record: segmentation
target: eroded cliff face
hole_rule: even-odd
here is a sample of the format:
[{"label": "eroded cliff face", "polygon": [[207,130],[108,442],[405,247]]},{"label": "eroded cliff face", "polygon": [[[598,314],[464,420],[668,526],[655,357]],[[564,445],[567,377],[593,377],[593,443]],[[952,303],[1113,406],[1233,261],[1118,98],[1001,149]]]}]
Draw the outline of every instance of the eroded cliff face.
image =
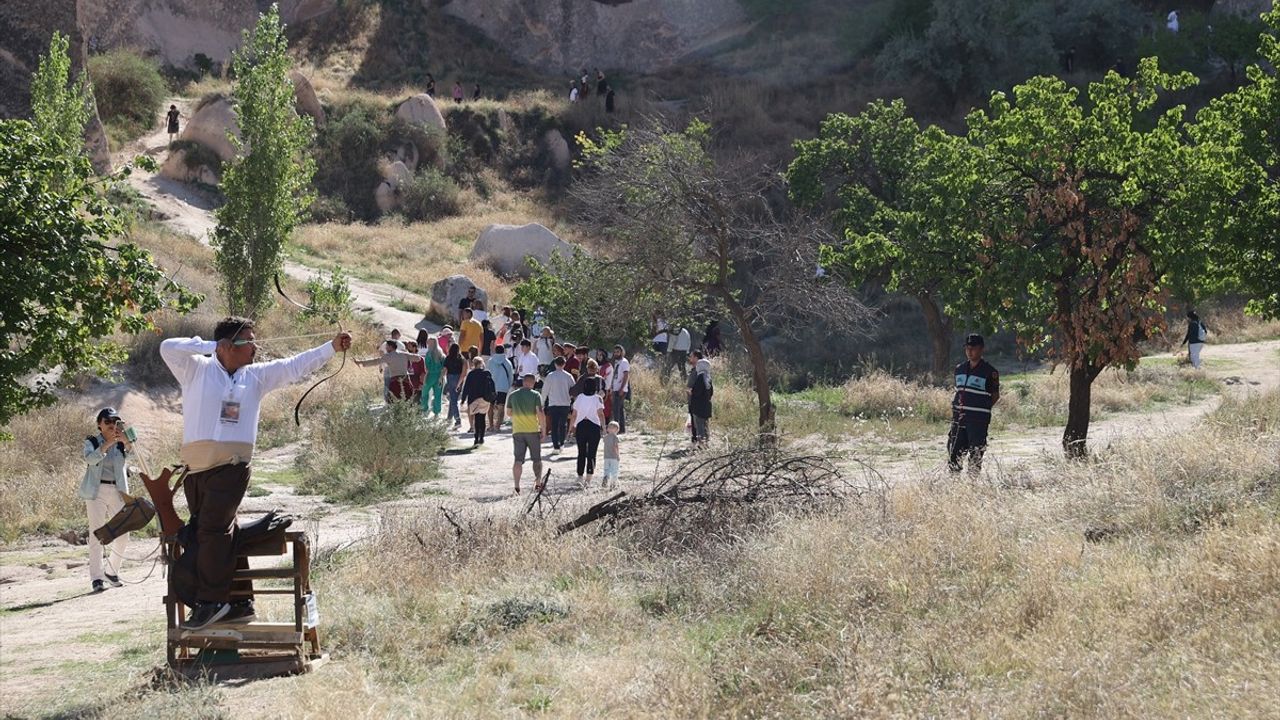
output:
[{"label": "eroded cliff face", "polygon": [[508,51],[515,59],[548,71],[564,72],[596,67],[637,72],[645,72],[670,67],[683,58],[734,37],[748,29],[745,14],[735,0],[445,0],[440,3],[446,12],[471,24]]}]

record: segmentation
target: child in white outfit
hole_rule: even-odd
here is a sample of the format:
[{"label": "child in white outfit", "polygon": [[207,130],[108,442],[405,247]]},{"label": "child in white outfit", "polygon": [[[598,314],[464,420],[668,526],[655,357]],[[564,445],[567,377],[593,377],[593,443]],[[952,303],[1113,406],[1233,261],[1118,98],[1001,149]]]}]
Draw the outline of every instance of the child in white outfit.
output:
[{"label": "child in white outfit", "polygon": [[603,474],[602,485],[606,487],[616,484],[619,476],[620,468],[619,435],[620,425],[615,421],[609,423],[602,443],[603,447]]}]

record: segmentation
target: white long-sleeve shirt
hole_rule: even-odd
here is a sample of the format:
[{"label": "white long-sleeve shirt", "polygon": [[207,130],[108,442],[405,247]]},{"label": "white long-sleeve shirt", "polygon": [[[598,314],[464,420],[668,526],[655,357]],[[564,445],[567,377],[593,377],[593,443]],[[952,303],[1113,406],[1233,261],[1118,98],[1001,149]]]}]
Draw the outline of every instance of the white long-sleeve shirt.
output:
[{"label": "white long-sleeve shirt", "polygon": [[255,443],[262,397],[268,392],[301,380],[322,366],[336,354],[330,342],[293,356],[269,362],[248,364],[230,375],[213,354],[217,343],[196,338],[174,338],[163,341],[160,348],[161,356],[179,382],[182,392],[184,425],[183,444],[210,441],[222,443]]}]

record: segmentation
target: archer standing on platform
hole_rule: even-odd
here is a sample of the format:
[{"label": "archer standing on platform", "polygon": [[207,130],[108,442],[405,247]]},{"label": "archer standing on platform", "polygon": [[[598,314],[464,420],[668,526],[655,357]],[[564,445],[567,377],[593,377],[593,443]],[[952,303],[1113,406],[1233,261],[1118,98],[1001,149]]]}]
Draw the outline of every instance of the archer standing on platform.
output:
[{"label": "archer standing on platform", "polygon": [[181,386],[184,426],[181,459],[189,471],[183,486],[198,542],[196,566],[198,603],[182,628],[199,629],[219,621],[250,621],[254,616],[252,600],[230,603],[231,586],[237,561],[235,554],[236,514],[248,486],[262,398],[271,391],[304,379],[340,351],[346,352],[351,346],[351,335],[340,331],[332,341],[295,356],[255,365],[256,348],[253,320],[230,316],[216,324],[213,342],[198,337],[166,339],[160,346],[161,356]]},{"label": "archer standing on platform", "polygon": [[969,456],[968,467],[971,475],[976,475],[980,470],[987,443],[988,431],[992,410],[999,398],[999,373],[991,364],[983,360],[984,341],[981,335],[969,334],[965,341],[966,360],[957,365],[954,371],[956,390],[953,400],[953,419],[948,440],[949,457],[948,466],[952,472],[959,472],[964,454]]}]

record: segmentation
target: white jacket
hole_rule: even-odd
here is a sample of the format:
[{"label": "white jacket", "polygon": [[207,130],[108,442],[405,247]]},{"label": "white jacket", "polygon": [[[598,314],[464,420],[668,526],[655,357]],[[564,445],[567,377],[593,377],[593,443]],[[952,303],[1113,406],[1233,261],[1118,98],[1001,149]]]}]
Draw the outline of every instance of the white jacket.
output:
[{"label": "white jacket", "polygon": [[[216,350],[216,342],[196,338],[174,338],[163,341],[160,348],[161,356],[179,382],[182,392],[184,427],[183,444],[201,441],[256,443],[261,399],[268,392],[301,380],[327,362],[336,353],[330,342],[291,357],[264,363],[254,363],[241,368],[233,375],[229,374],[215,357],[208,357]],[[223,418],[223,402],[239,403],[237,419]]]}]

